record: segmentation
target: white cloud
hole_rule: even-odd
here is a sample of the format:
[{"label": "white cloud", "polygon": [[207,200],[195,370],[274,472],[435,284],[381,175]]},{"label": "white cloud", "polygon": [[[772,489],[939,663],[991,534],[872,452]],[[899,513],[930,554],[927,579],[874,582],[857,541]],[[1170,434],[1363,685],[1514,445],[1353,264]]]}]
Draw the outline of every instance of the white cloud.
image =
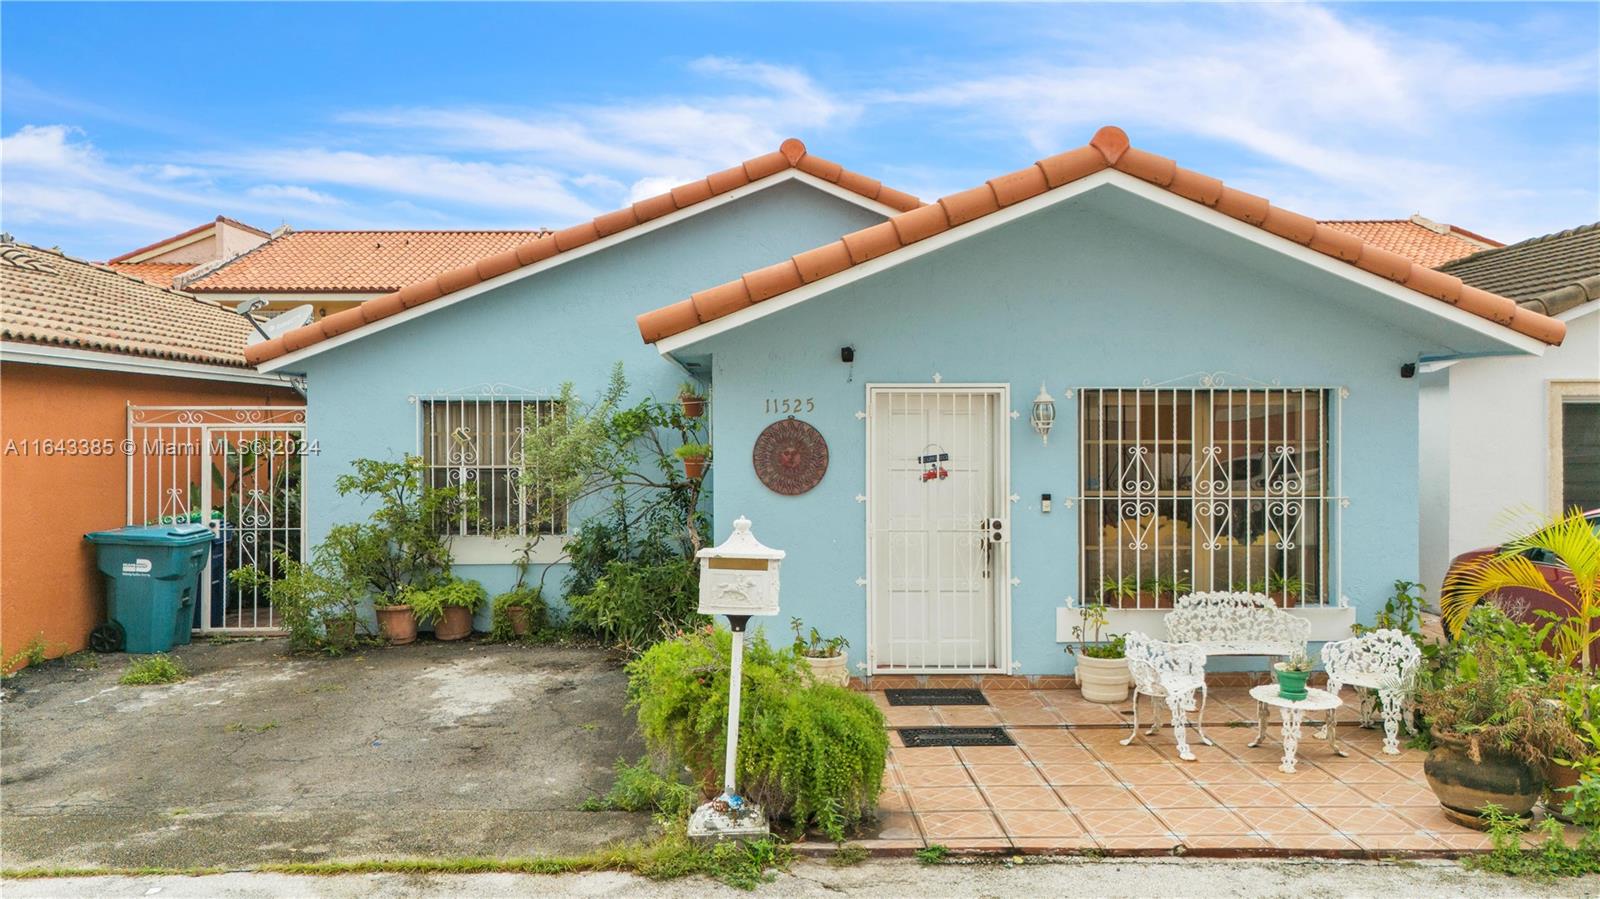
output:
[{"label": "white cloud", "polygon": [[263,184],[250,187],[245,191],[249,196],[269,200],[288,200],[321,205],[342,205],[344,201],[339,198],[298,185]]}]

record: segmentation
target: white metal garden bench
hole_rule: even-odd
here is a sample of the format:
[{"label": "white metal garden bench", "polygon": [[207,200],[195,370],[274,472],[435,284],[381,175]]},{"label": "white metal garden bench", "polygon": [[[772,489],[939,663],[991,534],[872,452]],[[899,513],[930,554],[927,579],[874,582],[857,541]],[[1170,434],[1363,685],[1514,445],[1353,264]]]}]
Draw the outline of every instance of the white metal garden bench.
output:
[{"label": "white metal garden bench", "polygon": [[1310,620],[1279,609],[1266,594],[1233,592],[1200,592],[1178,597],[1173,610],[1164,616],[1169,641],[1197,645],[1208,656],[1241,656],[1286,657],[1305,651],[1310,635]]},{"label": "white metal garden bench", "polygon": [[1132,731],[1120,744],[1129,746],[1139,734],[1139,696],[1148,696],[1153,721],[1147,735],[1155,735],[1162,726],[1156,700],[1163,700],[1168,708],[1180,759],[1187,761],[1197,760],[1188,744],[1186,730],[1188,712],[1197,708],[1196,694],[1199,694],[1196,728],[1199,739],[1205,745],[1213,745],[1203,732],[1203,716],[1207,693],[1205,679],[1205,655],[1197,646],[1155,640],[1141,633],[1133,632],[1126,635],[1126,656],[1134,685]]},{"label": "white metal garden bench", "polygon": [[1328,691],[1336,695],[1344,685],[1355,687],[1360,697],[1359,714],[1362,726],[1371,725],[1374,693],[1381,704],[1385,730],[1384,753],[1399,754],[1398,735],[1400,721],[1404,718],[1408,732],[1415,734],[1410,707],[1416,684],[1416,675],[1421,662],[1421,650],[1415,641],[1399,630],[1380,629],[1353,638],[1325,644],[1320,654],[1328,676]]}]

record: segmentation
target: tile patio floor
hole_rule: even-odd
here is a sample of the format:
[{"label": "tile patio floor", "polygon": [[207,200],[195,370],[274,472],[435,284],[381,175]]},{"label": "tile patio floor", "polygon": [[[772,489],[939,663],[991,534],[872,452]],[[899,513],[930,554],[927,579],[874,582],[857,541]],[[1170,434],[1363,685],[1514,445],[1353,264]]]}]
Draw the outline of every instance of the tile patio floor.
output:
[{"label": "tile patio floor", "polygon": [[[1216,687],[1206,710],[1207,734],[1216,745],[1206,746],[1189,730],[1197,762],[1178,760],[1170,727],[1125,747],[1127,703],[1111,706],[1086,702],[1076,690],[985,690],[990,706],[890,706],[881,690],[869,693],[888,718],[891,743],[876,837],[863,842],[869,849],[906,851],[935,843],[957,850],[1170,852],[1346,855],[1447,854],[1488,849],[1488,837],[1446,820],[1422,775],[1423,752],[1404,748],[1398,757],[1382,754],[1381,730],[1360,728],[1353,720],[1354,696],[1345,695],[1348,718],[1338,731],[1349,758],[1338,758],[1305,726],[1295,774],[1279,772],[1278,720],[1274,711],[1264,746],[1247,748],[1255,732],[1255,708],[1244,687]],[[1003,726],[1017,746],[972,748],[906,748],[894,727],[937,726]]]}]

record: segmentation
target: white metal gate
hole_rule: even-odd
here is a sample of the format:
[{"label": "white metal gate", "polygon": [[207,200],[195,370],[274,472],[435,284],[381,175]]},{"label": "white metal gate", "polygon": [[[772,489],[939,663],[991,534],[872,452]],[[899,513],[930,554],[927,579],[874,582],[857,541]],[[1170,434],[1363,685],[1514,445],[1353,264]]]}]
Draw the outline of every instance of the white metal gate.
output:
[{"label": "white metal gate", "polygon": [[1007,427],[1008,389],[1003,385],[873,385],[868,387],[868,593],[869,665],[874,672],[1000,672],[1009,664],[1009,452]]},{"label": "white metal gate", "polygon": [[127,416],[127,525],[185,522],[206,523],[217,535],[201,586],[195,627],[202,631],[277,631],[282,628],[267,596],[257,588],[245,589],[231,583],[228,573],[254,564],[275,578],[280,570],[278,554],[303,562],[307,550],[304,495],[306,444],[303,406],[129,406]]}]

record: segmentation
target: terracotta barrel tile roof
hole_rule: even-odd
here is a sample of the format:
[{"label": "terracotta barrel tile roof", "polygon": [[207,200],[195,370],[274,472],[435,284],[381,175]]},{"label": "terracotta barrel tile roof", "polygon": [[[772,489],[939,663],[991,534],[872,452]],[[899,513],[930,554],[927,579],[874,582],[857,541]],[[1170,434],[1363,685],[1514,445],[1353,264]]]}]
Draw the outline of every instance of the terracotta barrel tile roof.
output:
[{"label": "terracotta barrel tile roof", "polygon": [[110,268],[118,272],[160,287],[172,287],[174,278],[196,267],[200,263],[166,263],[162,262],[118,263],[107,263]]},{"label": "terracotta barrel tile roof", "polygon": [[1408,219],[1386,220],[1328,220],[1321,223],[1337,230],[1355,236],[1365,243],[1400,255],[1430,268],[1494,247],[1500,244],[1454,226],[1435,223],[1419,215]]},{"label": "terracotta barrel tile roof", "polygon": [[373,293],[393,291],[412,283],[493,256],[550,233],[545,230],[497,231],[318,231],[291,231],[235,258],[184,287],[191,292],[267,292],[271,293],[326,292]]},{"label": "terracotta barrel tile roof", "polygon": [[[511,246],[487,249],[446,268],[434,267],[392,286],[374,288],[395,291],[364,302],[359,308],[363,322],[369,324],[512,270],[504,251],[513,249],[516,267],[531,265],[599,239],[710,199],[734,189],[793,168],[902,212],[922,207],[920,200],[810,154],[802,142],[791,137],[783,142],[779,149],[731,168],[581,224],[557,232],[525,235]],[[329,328],[326,318],[269,341],[249,346],[246,351],[249,361],[256,365],[353,330],[348,318]],[[221,286],[242,283],[249,269],[242,269],[231,282],[227,274],[290,237],[312,234],[347,235],[361,232],[299,232],[269,242],[188,287],[193,290],[274,290],[257,282],[246,288]],[[333,284],[332,263],[323,259],[321,280]]]},{"label": "terracotta barrel tile roof", "polygon": [[203,300],[153,285],[105,267],[23,244],[0,243],[0,330],[5,340],[199,363],[245,367],[244,346],[253,329],[242,316]]},{"label": "terracotta barrel tile roof", "polygon": [[1565,334],[1564,323],[1518,306],[1509,299],[1463,285],[1459,279],[1403,258],[1407,254],[1367,242],[1338,223],[1327,224],[1272,206],[1263,199],[1226,186],[1218,180],[1179,167],[1171,160],[1131,147],[1123,130],[1109,125],[1097,131],[1089,145],[1044,159],[1025,169],[992,179],[985,185],[903,213],[886,222],[847,235],[831,244],[794,256],[791,260],[695,294],[689,299],[637,316],[637,325],[645,342],[653,343],[837,273],[1105,169],[1111,167],[1270,232],[1547,343],[1559,345]]}]

